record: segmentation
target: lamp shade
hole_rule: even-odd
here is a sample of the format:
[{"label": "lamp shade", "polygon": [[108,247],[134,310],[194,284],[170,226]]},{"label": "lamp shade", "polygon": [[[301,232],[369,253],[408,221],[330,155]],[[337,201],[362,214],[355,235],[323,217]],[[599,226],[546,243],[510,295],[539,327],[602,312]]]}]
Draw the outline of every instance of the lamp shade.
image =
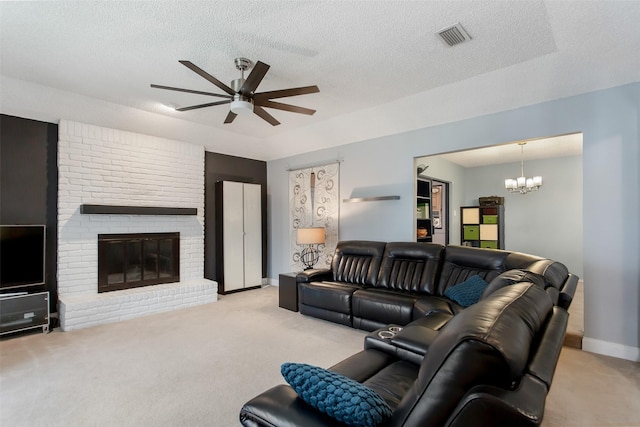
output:
[{"label": "lamp shade", "polygon": [[298,228],[297,233],[296,240],[297,244],[320,244],[325,242],[325,229],[322,227],[312,227],[310,228]]},{"label": "lamp shade", "polygon": [[516,189],[517,187],[517,181],[514,179],[506,179],[505,182],[505,188],[508,189]]}]

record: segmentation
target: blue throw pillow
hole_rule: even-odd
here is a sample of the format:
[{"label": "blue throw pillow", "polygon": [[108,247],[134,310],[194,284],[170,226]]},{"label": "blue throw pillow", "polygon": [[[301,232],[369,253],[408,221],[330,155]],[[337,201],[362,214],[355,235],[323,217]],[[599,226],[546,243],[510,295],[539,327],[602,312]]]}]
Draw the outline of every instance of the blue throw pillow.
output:
[{"label": "blue throw pillow", "polygon": [[478,275],[475,275],[470,277],[465,281],[453,286],[445,291],[444,295],[464,307],[467,307],[477,302],[488,285],[488,283]]},{"label": "blue throw pillow", "polygon": [[296,363],[284,363],[281,367],[281,374],[287,382],[305,402],[320,411],[350,426],[360,426],[364,427],[375,426],[391,416],[391,410],[387,403],[375,391],[364,385],[337,373],[311,365]]}]

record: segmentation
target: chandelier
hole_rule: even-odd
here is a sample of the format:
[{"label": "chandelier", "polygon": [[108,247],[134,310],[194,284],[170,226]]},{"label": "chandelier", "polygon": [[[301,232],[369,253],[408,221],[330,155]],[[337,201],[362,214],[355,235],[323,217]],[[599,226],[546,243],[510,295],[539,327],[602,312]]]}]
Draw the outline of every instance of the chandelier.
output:
[{"label": "chandelier", "polygon": [[521,174],[518,178],[512,179],[505,179],[505,188],[511,193],[515,193],[526,194],[532,191],[537,191],[542,185],[542,176],[535,176],[532,178],[526,178],[524,174],[524,145],[526,145],[526,142],[520,142],[517,144],[521,146]]}]

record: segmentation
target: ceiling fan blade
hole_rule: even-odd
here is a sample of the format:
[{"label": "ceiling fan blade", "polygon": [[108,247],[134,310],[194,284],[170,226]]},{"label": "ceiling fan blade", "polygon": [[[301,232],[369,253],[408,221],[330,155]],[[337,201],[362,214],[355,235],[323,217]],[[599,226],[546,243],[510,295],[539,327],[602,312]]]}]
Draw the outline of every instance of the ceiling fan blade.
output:
[{"label": "ceiling fan blade", "polygon": [[269,100],[261,100],[259,101],[254,101],[254,106],[256,105],[264,107],[277,109],[291,112],[312,115],[317,111],[315,110],[296,106],[273,101]]},{"label": "ceiling fan blade", "polygon": [[217,97],[227,98],[231,99],[233,97],[230,95],[225,95],[208,92],[193,90],[173,87],[165,86],[161,85],[151,84],[152,89],[153,88],[169,90],[183,92],[196,94],[212,96]]},{"label": "ceiling fan blade", "polygon": [[189,61],[184,60],[180,60],[179,62],[198,74],[202,77],[209,81],[230,95],[234,95],[235,93],[231,88],[214,77],[194,64]]},{"label": "ceiling fan blade", "polygon": [[254,100],[260,100],[293,96],[319,92],[319,87],[315,86],[311,86],[295,88],[279,90],[257,93],[254,96]]},{"label": "ceiling fan blade", "polygon": [[263,119],[271,124],[271,125],[276,126],[280,124],[280,122],[278,121],[261,107],[254,104],[254,113]]},{"label": "ceiling fan blade", "polygon": [[253,68],[245,81],[239,91],[242,95],[248,96],[252,95],[264,77],[270,66],[262,62],[258,61]]},{"label": "ceiling fan blade", "polygon": [[236,114],[231,111],[230,110],[224,122],[225,124],[232,123],[237,116],[237,114]]},{"label": "ceiling fan blade", "polygon": [[176,107],[176,111],[187,111],[202,108],[219,105],[225,104],[229,104],[232,100],[228,100],[224,101],[221,101],[203,104],[196,105],[187,107],[177,108]]}]

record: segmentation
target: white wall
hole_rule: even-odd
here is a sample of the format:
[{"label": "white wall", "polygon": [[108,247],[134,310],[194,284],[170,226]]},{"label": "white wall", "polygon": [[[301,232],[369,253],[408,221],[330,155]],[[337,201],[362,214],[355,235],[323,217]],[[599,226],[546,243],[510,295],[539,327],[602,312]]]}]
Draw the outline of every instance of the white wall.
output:
[{"label": "white wall", "polygon": [[[401,200],[341,205],[340,239],[413,240],[413,222],[414,157],[554,135],[583,132],[583,278],[585,282],[585,349],[640,361],[639,277],[640,237],[638,225],[640,156],[638,152],[639,139],[640,82],[619,87],[466,120],[304,154],[268,163],[269,224],[270,236],[268,276],[272,278],[287,270],[288,233],[287,226],[287,169],[341,158],[341,199],[360,194],[375,195],[401,195]],[[610,220],[603,227],[602,206],[607,206]]]}]

